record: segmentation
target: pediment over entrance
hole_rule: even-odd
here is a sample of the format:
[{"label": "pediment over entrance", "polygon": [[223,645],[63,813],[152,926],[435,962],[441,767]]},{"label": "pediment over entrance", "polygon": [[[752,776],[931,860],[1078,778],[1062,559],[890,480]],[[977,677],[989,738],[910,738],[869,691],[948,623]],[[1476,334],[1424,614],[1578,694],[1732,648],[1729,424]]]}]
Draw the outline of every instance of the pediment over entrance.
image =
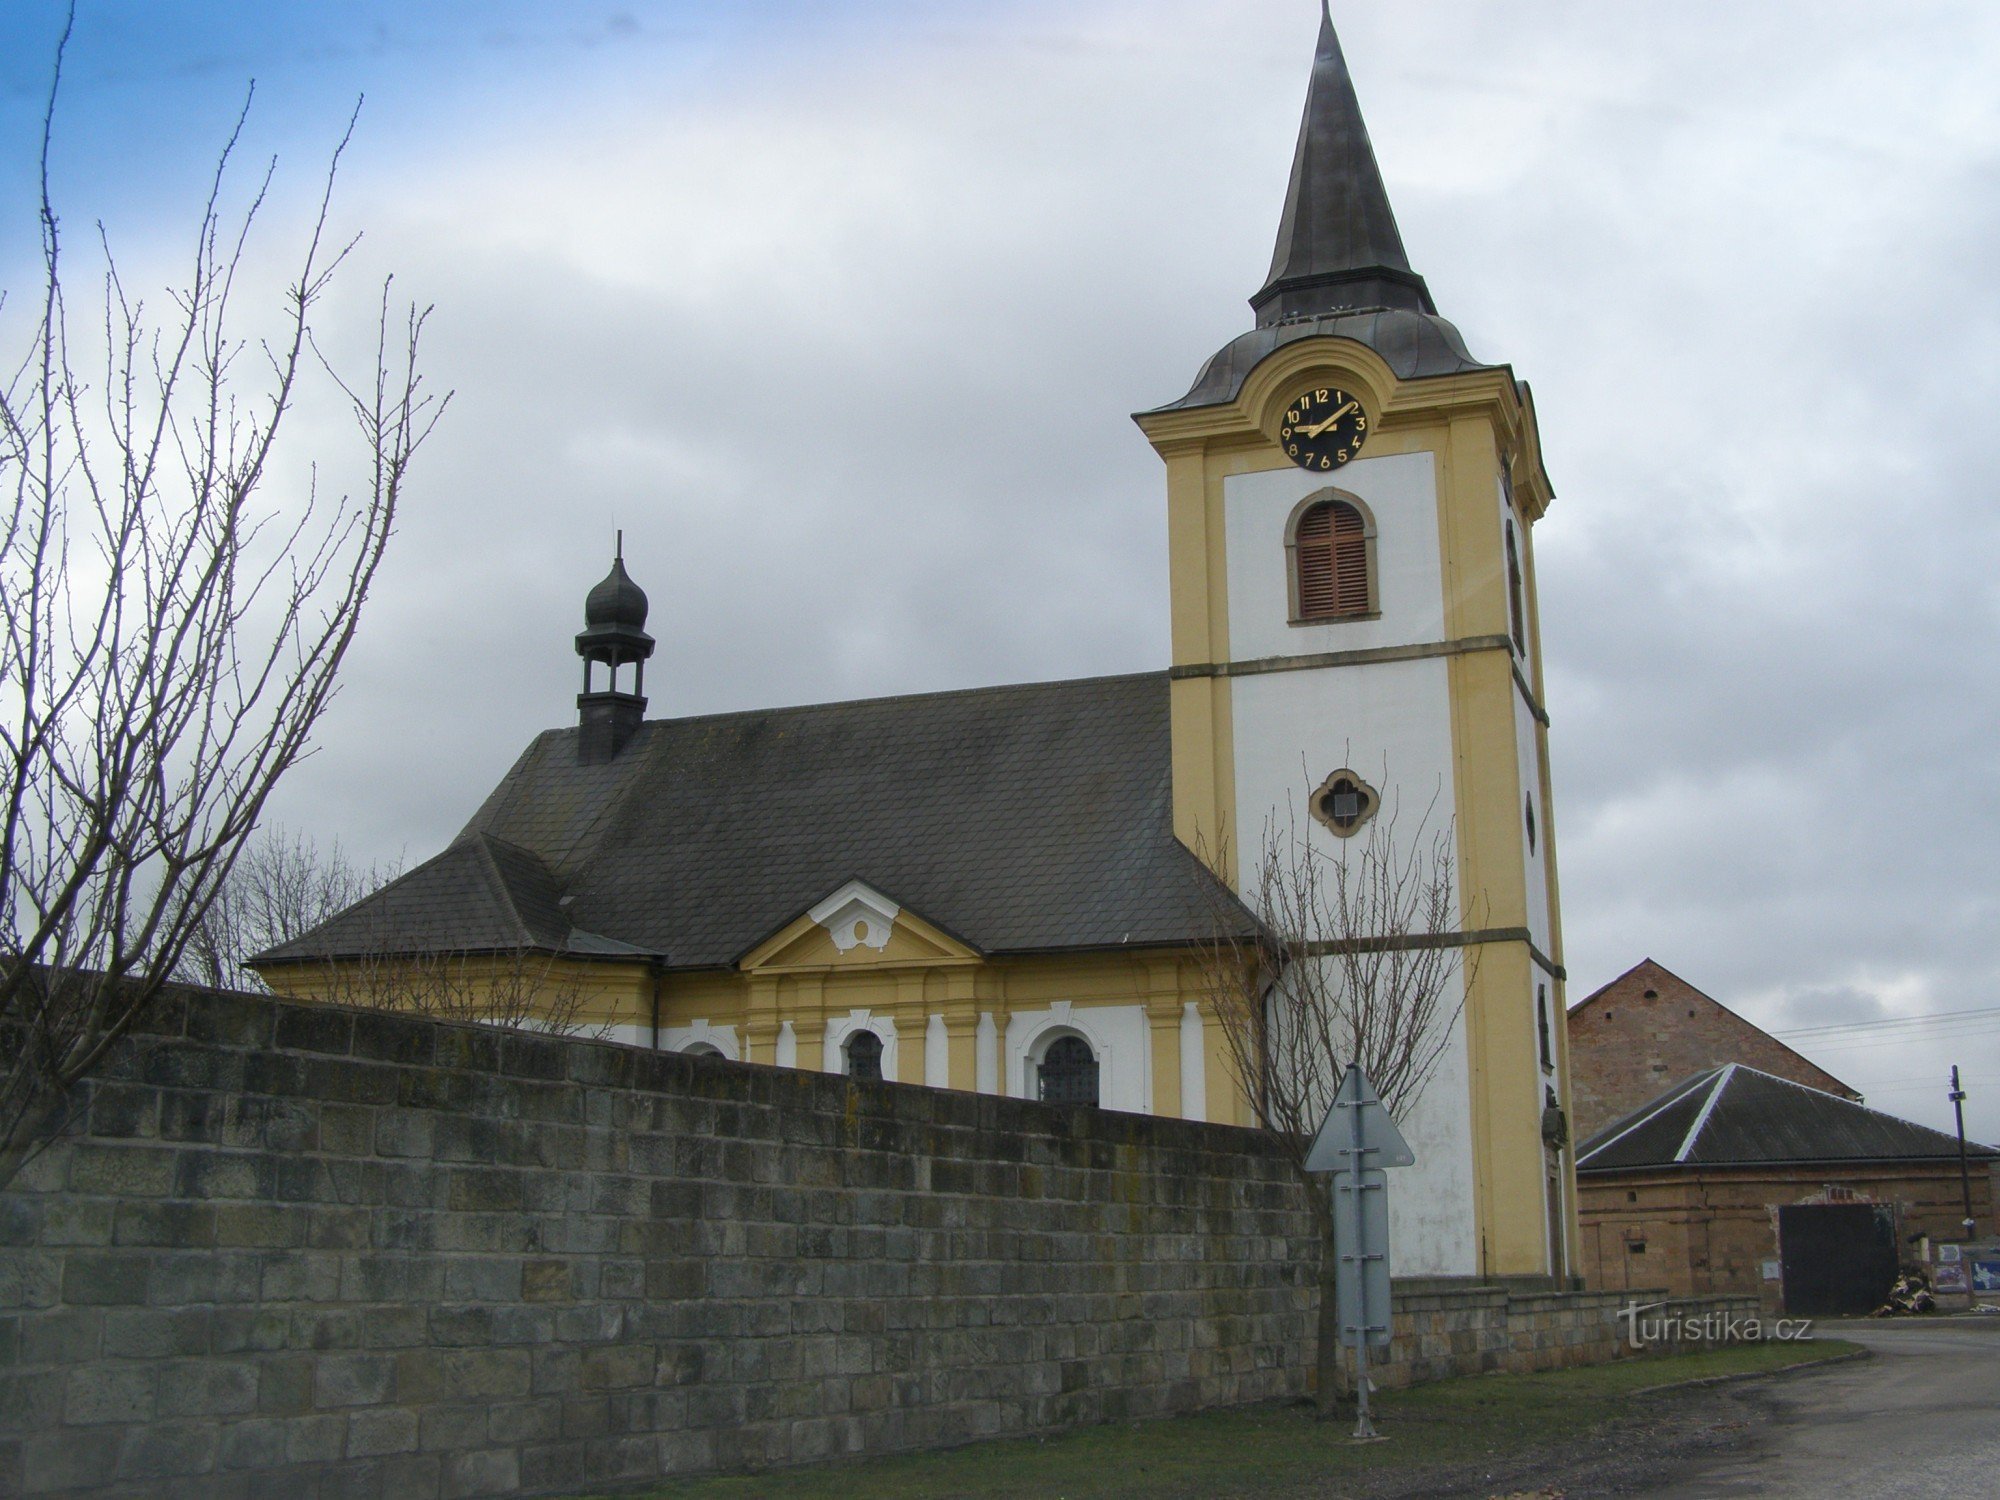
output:
[{"label": "pediment over entrance", "polygon": [[976,963],[981,957],[974,949],[863,881],[850,879],[755,947],[738,964],[743,971],[801,970]]}]

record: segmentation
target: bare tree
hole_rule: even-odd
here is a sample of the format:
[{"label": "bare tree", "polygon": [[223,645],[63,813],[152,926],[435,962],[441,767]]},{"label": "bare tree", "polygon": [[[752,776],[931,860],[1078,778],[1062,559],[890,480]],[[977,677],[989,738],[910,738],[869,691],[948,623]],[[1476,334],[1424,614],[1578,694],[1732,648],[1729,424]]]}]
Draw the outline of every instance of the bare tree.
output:
[{"label": "bare tree", "polygon": [[324,851],[307,835],[275,826],[261,830],[244,848],[188,942],[177,979],[218,988],[267,987],[245,961],[259,953],[296,938],[361,900],[399,874],[399,866],[355,866],[336,842]]},{"label": "bare tree", "polygon": [[1257,1123],[1294,1164],[1324,1235],[1317,1396],[1323,1411],[1331,1407],[1342,1364],[1334,1308],[1331,1204],[1326,1179],[1304,1170],[1305,1155],[1349,1065],[1360,1063],[1391,1116],[1403,1120],[1417,1104],[1449,1047],[1477,961],[1476,950],[1460,945],[1454,823],[1434,824],[1434,804],[1411,830],[1402,830],[1395,799],[1333,852],[1316,844],[1295,818],[1267,821],[1241,894],[1256,924],[1246,928],[1240,912],[1211,901],[1209,939],[1200,947],[1203,978],[1234,1071],[1251,1099]]},{"label": "bare tree", "polygon": [[[340,141],[269,338],[239,333],[249,240],[276,165],[266,166],[240,215],[223,208],[244,119],[219,154],[185,271],[157,312],[129,287],[100,229],[101,303],[73,321],[69,260],[49,183],[66,26],[43,122],[40,183],[41,283],[23,353],[0,370],[0,757],[7,795],[0,855],[0,1184],[61,1121],[75,1087],[156,998],[208,914],[276,783],[308,750],[388,542],[410,464],[446,404],[422,392],[416,353],[428,310],[391,313],[389,284],[381,289],[373,371],[352,381],[322,358],[312,330],[330,281],[352,247],[329,239],[329,198],[346,139]],[[352,493],[325,494],[315,476],[293,487],[274,477],[289,413],[321,373],[356,425],[361,476]]]}]

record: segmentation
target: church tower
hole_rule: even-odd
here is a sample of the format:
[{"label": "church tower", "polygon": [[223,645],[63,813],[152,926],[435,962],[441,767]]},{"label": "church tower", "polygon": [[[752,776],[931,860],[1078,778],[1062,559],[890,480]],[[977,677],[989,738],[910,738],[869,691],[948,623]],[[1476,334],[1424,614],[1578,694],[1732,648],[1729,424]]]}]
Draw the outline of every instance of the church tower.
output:
[{"label": "church tower", "polygon": [[1565,1274],[1574,1237],[1571,1174],[1552,1100],[1566,1097],[1560,933],[1532,532],[1551,500],[1529,391],[1508,366],[1475,360],[1409,263],[1330,18],[1325,13],[1269,278],[1251,300],[1257,323],[1210,359],[1186,397],[1136,418],[1166,465],[1171,575],[1171,733],[1175,833],[1227,878],[1247,882],[1270,827],[1337,858],[1379,813],[1402,839],[1448,830],[1456,879],[1457,930],[1443,940],[1464,950],[1463,1008],[1439,1069],[1404,1125],[1420,1163],[1397,1174],[1391,1198],[1397,1274]]}]

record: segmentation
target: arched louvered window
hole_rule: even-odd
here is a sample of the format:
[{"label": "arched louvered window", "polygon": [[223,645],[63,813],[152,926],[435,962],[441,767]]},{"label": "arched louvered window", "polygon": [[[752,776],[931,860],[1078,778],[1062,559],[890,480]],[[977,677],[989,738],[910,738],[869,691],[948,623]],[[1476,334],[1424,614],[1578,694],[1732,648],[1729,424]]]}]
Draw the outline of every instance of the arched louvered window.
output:
[{"label": "arched louvered window", "polygon": [[848,1076],[857,1080],[881,1081],[883,1044],[879,1036],[871,1030],[862,1030],[853,1034],[845,1044]]},{"label": "arched louvered window", "polygon": [[1088,1043],[1078,1036],[1063,1036],[1052,1042],[1044,1054],[1038,1073],[1039,1097],[1044,1102],[1095,1107],[1098,1103],[1098,1082],[1099,1066]]},{"label": "arched louvered window", "polygon": [[1525,621],[1522,585],[1522,574],[1514,525],[1511,520],[1505,523],[1505,546],[1511,633],[1516,650],[1525,656]]},{"label": "arched louvered window", "polygon": [[1371,616],[1377,612],[1374,560],[1375,527],[1364,507],[1354,498],[1328,489],[1308,498],[1294,514],[1286,544],[1290,555],[1292,620],[1299,623]]}]

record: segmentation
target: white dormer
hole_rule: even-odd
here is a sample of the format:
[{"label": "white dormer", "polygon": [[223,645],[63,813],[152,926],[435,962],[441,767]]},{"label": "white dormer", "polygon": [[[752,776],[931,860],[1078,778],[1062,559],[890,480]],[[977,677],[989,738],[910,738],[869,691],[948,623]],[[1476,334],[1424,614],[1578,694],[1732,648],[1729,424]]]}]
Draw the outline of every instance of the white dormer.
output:
[{"label": "white dormer", "polygon": [[808,910],[807,916],[826,931],[838,951],[844,954],[860,945],[878,951],[885,949],[900,911],[899,905],[859,880],[852,880]]}]

